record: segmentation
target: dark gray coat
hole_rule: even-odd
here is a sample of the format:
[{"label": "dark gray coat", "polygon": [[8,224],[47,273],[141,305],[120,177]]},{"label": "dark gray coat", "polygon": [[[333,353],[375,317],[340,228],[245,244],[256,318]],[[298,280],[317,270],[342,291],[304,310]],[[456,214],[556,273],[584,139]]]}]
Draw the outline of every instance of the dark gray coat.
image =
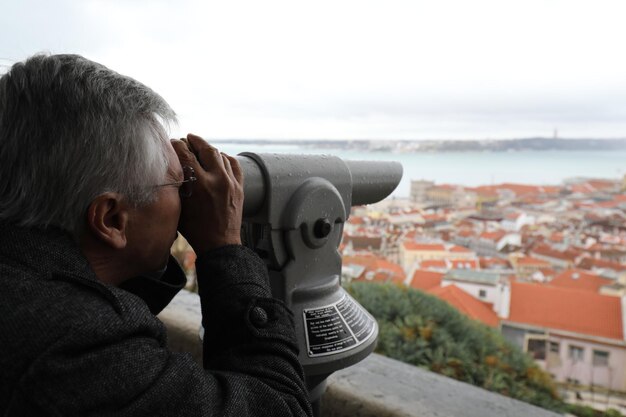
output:
[{"label": "dark gray coat", "polygon": [[[163,308],[184,283],[181,270],[171,268],[161,282],[147,280],[128,282],[126,290],[100,283],[73,241],[65,233],[20,228],[0,222],[0,416],[76,416],[99,415],[134,416],[179,416],[232,415],[240,417],[256,415],[267,416],[312,415],[298,358],[291,314],[280,301],[271,298],[264,264],[255,254],[241,246],[224,247],[203,255],[197,261],[204,326],[207,334],[204,345],[204,370],[193,361],[189,355],[172,353],[167,349],[165,327],[153,314]],[[267,323],[259,319],[263,312],[267,313]]]}]

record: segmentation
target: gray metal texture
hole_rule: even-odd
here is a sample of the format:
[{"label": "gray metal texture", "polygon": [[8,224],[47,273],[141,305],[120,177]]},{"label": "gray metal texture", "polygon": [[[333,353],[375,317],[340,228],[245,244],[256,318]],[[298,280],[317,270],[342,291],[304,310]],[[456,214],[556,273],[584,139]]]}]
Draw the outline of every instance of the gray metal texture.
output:
[{"label": "gray metal texture", "polygon": [[345,188],[346,193],[341,193],[347,198],[346,207],[373,203],[381,200],[390,194],[397,186],[402,176],[403,169],[401,164],[397,162],[379,161],[363,161],[343,160],[337,157],[328,155],[261,154],[243,152],[236,157],[244,173],[244,216],[249,217],[255,215],[262,209],[267,193],[267,187],[283,187],[289,183],[296,184],[307,178],[321,174],[325,178],[332,176],[336,177],[336,182],[331,181],[340,190],[344,185],[350,189]]},{"label": "gray metal texture", "polygon": [[366,161],[346,160],[345,162],[351,174],[352,180],[352,206],[368,204],[382,200],[390,194],[397,186],[403,174],[403,167],[399,162],[377,161]]}]

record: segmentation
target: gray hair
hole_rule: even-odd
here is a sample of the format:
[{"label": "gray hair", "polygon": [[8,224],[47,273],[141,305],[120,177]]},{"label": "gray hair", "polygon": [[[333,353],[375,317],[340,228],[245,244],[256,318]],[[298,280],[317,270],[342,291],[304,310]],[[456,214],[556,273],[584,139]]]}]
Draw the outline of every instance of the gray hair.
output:
[{"label": "gray hair", "polygon": [[14,65],[0,80],[0,219],[23,226],[43,228],[54,227],[70,232],[77,239],[84,225],[86,210],[93,199],[106,192],[116,192],[124,195],[130,203],[136,206],[149,203],[155,199],[155,185],[164,182],[168,166],[166,148],[168,123],[175,122],[175,113],[158,94],[139,82],[77,55],[37,55]]}]

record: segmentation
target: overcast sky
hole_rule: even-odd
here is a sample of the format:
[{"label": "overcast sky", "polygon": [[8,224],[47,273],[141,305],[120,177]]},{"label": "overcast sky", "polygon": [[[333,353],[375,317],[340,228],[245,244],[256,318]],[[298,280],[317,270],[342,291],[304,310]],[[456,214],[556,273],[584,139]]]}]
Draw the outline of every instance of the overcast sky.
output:
[{"label": "overcast sky", "polygon": [[160,93],[179,114],[179,133],[192,131],[209,138],[272,138],[471,139],[552,136],[556,128],[560,137],[626,138],[626,1],[525,0],[333,1],[195,1],[99,0],[61,1],[3,0],[0,16],[0,64],[5,66],[39,52],[78,53],[141,81]]}]

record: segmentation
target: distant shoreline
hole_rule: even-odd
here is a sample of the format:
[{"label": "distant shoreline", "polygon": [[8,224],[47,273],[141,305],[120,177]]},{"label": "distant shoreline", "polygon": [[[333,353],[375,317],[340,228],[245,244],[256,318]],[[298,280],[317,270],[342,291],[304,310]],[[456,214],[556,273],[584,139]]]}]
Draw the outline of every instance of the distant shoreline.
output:
[{"label": "distant shoreline", "polygon": [[401,182],[394,194],[396,196],[409,196],[412,179],[433,181],[438,184],[454,184],[471,187],[504,183],[547,185],[561,184],[564,180],[579,177],[592,178],[623,179],[626,175],[626,147],[621,149],[609,149],[525,150],[521,149],[504,151],[498,151],[494,148],[490,149],[426,151],[420,151],[398,148],[386,151],[378,149],[352,148],[339,148],[336,141],[325,148],[311,143],[304,145],[300,142],[240,141],[236,143],[229,141],[218,143],[210,141],[224,152],[235,155],[242,152],[263,153],[310,154],[322,154],[333,155],[346,160],[376,160],[401,162],[405,171]]},{"label": "distant shoreline", "polygon": [[361,151],[390,152],[480,152],[543,151],[591,151],[626,150],[626,139],[565,139],[543,138],[526,138],[524,139],[496,140],[374,140],[357,139],[351,140],[316,139],[294,140],[266,139],[211,139],[210,143],[223,144],[233,144],[267,146],[277,145],[284,146],[296,146],[304,148],[352,150]]}]

